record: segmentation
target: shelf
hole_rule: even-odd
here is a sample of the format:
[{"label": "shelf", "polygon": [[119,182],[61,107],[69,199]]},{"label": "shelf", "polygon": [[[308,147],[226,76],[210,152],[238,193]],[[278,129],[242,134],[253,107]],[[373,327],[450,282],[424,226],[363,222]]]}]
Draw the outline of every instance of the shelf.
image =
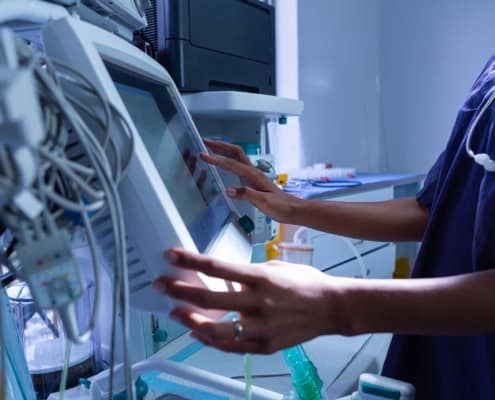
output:
[{"label": "shelf", "polygon": [[232,118],[247,118],[260,117],[301,116],[304,105],[302,101],[293,99],[260,94],[232,91],[213,91],[181,95],[190,113],[194,116]]}]

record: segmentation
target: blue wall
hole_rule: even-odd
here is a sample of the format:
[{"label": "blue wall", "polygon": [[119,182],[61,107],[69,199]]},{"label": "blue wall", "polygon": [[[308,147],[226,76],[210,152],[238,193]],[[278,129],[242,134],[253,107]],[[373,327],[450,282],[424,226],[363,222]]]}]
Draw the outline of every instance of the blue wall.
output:
[{"label": "blue wall", "polygon": [[355,166],[362,170],[377,170],[379,163],[379,138],[380,127],[379,96],[377,82],[379,71],[380,41],[380,0],[299,0],[299,96],[305,103],[305,109],[300,121],[303,158],[304,164],[330,161],[339,166]]},{"label": "blue wall", "polygon": [[382,124],[387,146],[386,156],[381,159],[381,168],[388,167],[394,171],[426,171],[443,149],[448,138],[458,110],[470,87],[488,58],[495,50],[495,2],[491,0],[416,0],[412,1],[398,0],[382,0],[381,65],[382,94],[381,98]]},{"label": "blue wall", "polygon": [[302,155],[304,164],[331,161],[338,165],[351,165],[367,171],[426,172],[446,143],[457,112],[473,81],[489,56],[495,52],[495,0],[300,0],[298,4],[299,34],[299,96],[305,103],[305,110],[301,120]]}]

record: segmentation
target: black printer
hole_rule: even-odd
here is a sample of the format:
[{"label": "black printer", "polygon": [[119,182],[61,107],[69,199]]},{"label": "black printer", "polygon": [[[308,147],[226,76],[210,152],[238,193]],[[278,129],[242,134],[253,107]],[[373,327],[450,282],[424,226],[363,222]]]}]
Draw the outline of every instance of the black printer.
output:
[{"label": "black printer", "polygon": [[180,90],[185,92],[221,90],[234,90],[274,95],[276,87],[275,76],[275,12],[274,7],[258,0],[151,0],[152,6],[146,10],[148,27],[141,33],[150,44],[156,59],[168,70]]}]

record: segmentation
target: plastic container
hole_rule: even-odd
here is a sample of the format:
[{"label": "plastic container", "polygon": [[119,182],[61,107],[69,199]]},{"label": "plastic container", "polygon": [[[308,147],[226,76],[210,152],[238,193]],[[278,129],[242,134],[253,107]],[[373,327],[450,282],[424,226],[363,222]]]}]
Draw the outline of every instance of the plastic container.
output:
[{"label": "plastic container", "polygon": [[292,179],[299,179],[311,181],[315,181],[326,182],[331,181],[337,179],[351,179],[356,177],[356,168],[350,167],[326,168],[325,164],[316,164],[313,166],[304,168],[300,170],[290,173],[289,176]]},{"label": "plastic container", "polygon": [[312,265],[314,249],[314,247],[311,243],[308,233],[308,228],[304,227],[299,227],[294,233],[292,242],[281,242],[276,244],[277,249],[280,253],[279,257],[281,260],[297,264]]},{"label": "plastic container", "polygon": [[15,320],[4,289],[0,287],[0,328],[1,332],[0,352],[3,352],[5,370],[0,371],[0,379],[5,379],[2,383],[4,391],[0,391],[0,399],[7,400],[30,399],[34,399],[35,395],[22,347],[15,325]]},{"label": "plastic container", "polygon": [[[8,297],[16,322],[20,338],[23,346],[28,368],[38,399],[46,399],[49,394],[58,390],[64,363],[65,347],[66,341],[65,334],[57,314],[51,310],[40,310],[36,307],[26,283],[22,282],[15,282],[6,289]],[[95,373],[94,344],[91,340],[84,344],[72,346],[69,364],[68,381],[67,388],[78,384],[79,378],[91,376]],[[76,312],[79,319],[78,324],[86,328],[91,309],[87,290],[85,295],[76,302]]]},{"label": "plastic container", "polygon": [[280,259],[289,262],[299,264],[312,265],[313,256],[314,250],[314,246],[310,244],[306,244],[293,242],[281,242],[276,245],[278,250],[280,253]]}]

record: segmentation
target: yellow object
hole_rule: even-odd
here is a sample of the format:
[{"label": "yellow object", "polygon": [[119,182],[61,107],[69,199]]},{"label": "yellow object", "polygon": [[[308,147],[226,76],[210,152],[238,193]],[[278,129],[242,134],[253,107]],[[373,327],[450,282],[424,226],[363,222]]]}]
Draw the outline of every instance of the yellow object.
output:
[{"label": "yellow object", "polygon": [[278,249],[278,244],[281,242],[282,238],[282,224],[280,224],[279,227],[277,234],[274,239],[271,240],[265,243],[265,255],[266,261],[269,261],[275,259],[279,257],[281,253]]},{"label": "yellow object", "polygon": [[396,260],[395,265],[395,269],[393,274],[393,278],[396,279],[405,279],[410,277],[411,270],[409,258],[405,257],[401,257]]},{"label": "yellow object", "polygon": [[288,179],[288,174],[286,173],[281,173],[283,174],[278,174],[276,180],[277,185],[282,186],[280,187],[284,187],[287,185]]}]

